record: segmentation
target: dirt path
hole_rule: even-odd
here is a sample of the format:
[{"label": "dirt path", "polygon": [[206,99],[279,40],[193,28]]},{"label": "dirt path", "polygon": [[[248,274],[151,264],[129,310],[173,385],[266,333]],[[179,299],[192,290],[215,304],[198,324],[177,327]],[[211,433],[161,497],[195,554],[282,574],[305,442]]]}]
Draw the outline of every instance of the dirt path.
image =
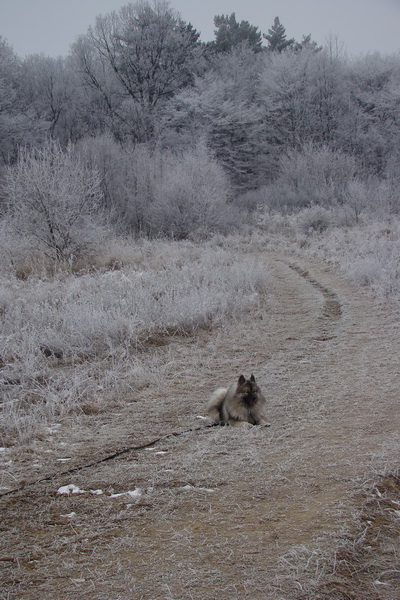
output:
[{"label": "dirt path", "polygon": [[[325,568],[318,557],[327,556],[341,531],[357,517],[356,493],[363,483],[388,469],[398,468],[400,413],[398,409],[399,387],[399,309],[386,302],[373,300],[367,293],[352,288],[333,268],[303,260],[259,254],[270,273],[270,293],[267,304],[228,327],[201,334],[197,340],[175,340],[168,346],[164,372],[165,386],[159,384],[127,399],[126,408],[117,413],[82,416],[78,426],[61,430],[36,444],[33,464],[23,452],[8,470],[18,488],[21,483],[93,462],[126,447],[144,445],[161,437],[157,444],[66,475],[60,475],[1,498],[3,546],[0,563],[3,573],[3,598],[25,600],[43,599],[144,600],[285,599],[322,597],[315,590]],[[253,371],[269,402],[270,429],[205,428],[201,419],[209,393],[242,373],[249,375]],[[329,598],[399,598],[400,580],[393,577],[383,582],[375,596],[340,595],[341,586],[330,592]],[[73,483],[86,493],[66,495],[57,494],[58,487]],[[63,456],[69,459],[68,464],[56,462]],[[378,589],[371,579],[368,591]]]}]

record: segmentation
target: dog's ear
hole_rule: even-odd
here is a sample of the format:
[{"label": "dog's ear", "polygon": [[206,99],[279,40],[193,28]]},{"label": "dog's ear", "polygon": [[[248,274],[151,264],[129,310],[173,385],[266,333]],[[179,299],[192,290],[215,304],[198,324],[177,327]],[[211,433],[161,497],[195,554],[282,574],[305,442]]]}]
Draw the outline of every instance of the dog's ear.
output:
[{"label": "dog's ear", "polygon": [[254,383],[256,382],[255,378],[253,374],[251,374],[251,376],[250,380]]},{"label": "dog's ear", "polygon": [[246,381],[244,376],[242,375],[241,374],[238,381],[238,385],[243,385],[245,382]]}]

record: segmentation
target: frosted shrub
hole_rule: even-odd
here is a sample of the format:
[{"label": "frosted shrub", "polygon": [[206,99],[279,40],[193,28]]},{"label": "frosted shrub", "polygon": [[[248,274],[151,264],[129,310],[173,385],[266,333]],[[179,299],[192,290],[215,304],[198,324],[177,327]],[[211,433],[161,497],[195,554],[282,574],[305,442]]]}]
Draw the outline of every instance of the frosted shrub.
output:
[{"label": "frosted shrub", "polygon": [[162,185],[164,174],[173,168],[174,159],[170,152],[157,149],[152,150],[145,144],[138,144],[127,155],[128,167],[125,180],[125,185],[127,197],[127,203],[125,215],[126,219],[126,224],[128,229],[141,235],[149,235],[153,233],[152,222],[154,211],[154,205],[157,197],[157,193]]},{"label": "frosted shrub", "polygon": [[257,211],[264,209],[273,209],[273,204],[271,201],[271,186],[264,185],[255,190],[250,190],[236,197],[233,202],[240,210],[252,216]]},{"label": "frosted shrub", "polygon": [[146,235],[150,235],[150,217],[158,189],[162,187],[161,183],[165,174],[172,169],[176,159],[170,151],[157,148],[152,148],[146,143],[136,144],[132,146],[121,146],[108,133],[94,138],[85,139],[78,144],[77,148],[80,158],[88,168],[96,171],[100,174],[101,188],[103,196],[103,205],[114,226],[118,231]]},{"label": "frosted shrub", "polygon": [[126,217],[126,211],[127,191],[126,186],[127,172],[130,167],[129,154],[115,140],[112,135],[107,133],[93,137],[84,138],[77,143],[76,150],[79,159],[86,167],[91,172],[98,173],[100,182],[100,188],[102,196],[101,200],[102,206],[106,209],[109,216],[113,223],[118,223]]},{"label": "frosted shrub", "polygon": [[320,206],[315,206],[303,210],[299,213],[298,220],[300,231],[305,234],[317,233],[321,233],[328,229],[334,222],[333,212]]},{"label": "frosted shrub", "polygon": [[3,192],[7,202],[8,212],[7,216],[8,226],[17,236],[30,243],[31,249],[45,251],[52,259],[71,259],[85,252],[93,246],[100,233],[100,228],[96,227],[94,217],[101,199],[100,180],[95,171],[86,168],[76,157],[72,145],[64,152],[58,143],[51,141],[41,148],[20,149],[17,165],[7,168]]},{"label": "frosted shrub", "polygon": [[343,208],[345,218],[348,225],[358,224],[362,215],[366,210],[370,203],[369,195],[366,182],[356,179],[352,180],[354,181],[349,181],[347,187],[345,201]]},{"label": "frosted shrub", "polygon": [[[131,150],[125,150],[121,156],[121,162],[119,166],[120,178],[113,189],[117,188],[119,219],[114,219],[120,230],[154,238],[162,236],[177,239],[185,239],[191,236],[198,237],[206,237],[216,231],[225,231],[233,221],[235,211],[227,202],[230,189],[229,182],[222,168],[212,156],[204,143],[199,143],[196,148],[188,149],[185,153],[156,148],[152,149],[146,144],[138,144]],[[111,179],[106,168],[104,175]],[[97,162],[100,156],[94,156]]]},{"label": "frosted shrub", "polygon": [[374,177],[364,180],[356,178],[348,183],[346,192],[345,201],[342,208],[345,218],[345,225],[359,224],[362,220],[370,220],[371,215],[374,220],[378,220],[390,222],[393,218],[396,219],[400,212],[400,203],[399,182],[397,178],[390,176],[384,179]]},{"label": "frosted shrub", "polygon": [[378,187],[376,195],[376,211],[381,218],[386,218],[390,220],[394,217],[398,219],[400,212],[400,180],[397,174],[397,177],[388,177],[386,180],[380,181]]},{"label": "frosted shrub", "polygon": [[281,206],[301,207],[319,204],[330,206],[338,203],[342,204],[346,198],[348,183],[353,180],[356,170],[356,166],[354,158],[343,153],[325,146],[318,146],[311,144],[306,144],[300,151],[290,150],[280,159],[280,173],[274,185],[276,191],[281,190]]},{"label": "frosted shrub", "polygon": [[194,150],[189,151],[183,155],[174,157],[174,161],[169,170],[165,170],[156,192],[156,200],[153,206],[150,220],[152,228],[154,234],[162,234],[179,239],[187,238],[191,234],[202,233],[208,235],[213,232],[227,229],[233,208],[227,205],[229,186],[228,180],[222,168],[212,157],[204,144],[200,143]]}]

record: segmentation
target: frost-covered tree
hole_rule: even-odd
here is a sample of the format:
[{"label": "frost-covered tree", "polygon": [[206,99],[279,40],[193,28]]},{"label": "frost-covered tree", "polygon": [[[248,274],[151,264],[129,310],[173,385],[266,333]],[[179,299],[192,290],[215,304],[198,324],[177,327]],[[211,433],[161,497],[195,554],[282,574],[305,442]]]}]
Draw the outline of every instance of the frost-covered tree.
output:
[{"label": "frost-covered tree", "polygon": [[289,52],[281,53],[271,53],[264,57],[264,63],[260,79],[260,85],[259,89],[260,103],[263,108],[266,134],[270,143],[276,154],[288,148],[298,148],[309,139],[311,126],[310,117],[310,100],[309,89],[311,82],[311,65],[312,57],[308,51],[298,53]]},{"label": "frost-covered tree", "polygon": [[43,251],[55,260],[75,258],[88,249],[94,240],[94,218],[101,200],[100,182],[97,173],[86,168],[75,154],[72,145],[65,152],[56,141],[49,141],[43,148],[20,149],[17,163],[6,170],[4,190],[8,210],[6,218],[15,235],[22,237],[29,241],[34,249]]},{"label": "frost-covered tree", "polygon": [[363,169],[370,173],[380,176],[385,175],[386,165],[397,165],[400,157],[400,114],[399,110],[400,96],[400,65],[397,56],[383,56],[376,53],[351,61],[344,73],[344,82],[348,90],[348,111],[340,129],[340,139],[344,148],[358,157],[359,162]]},{"label": "frost-covered tree", "polygon": [[338,138],[338,134],[344,115],[348,108],[348,96],[345,81],[344,59],[341,54],[341,50],[336,45],[331,43],[319,53],[312,52],[312,65],[310,85],[311,103],[312,108],[311,117],[314,134],[312,139],[324,144],[335,144]]},{"label": "frost-covered tree", "polygon": [[17,91],[16,87],[18,75],[19,65],[18,60],[12,49],[5,40],[0,37],[0,138],[1,156],[2,162],[6,162],[9,154],[14,154],[13,150],[13,137],[15,130],[18,125],[14,108],[17,97]]},{"label": "frost-covered tree", "polygon": [[0,36],[0,101],[0,114],[3,114],[5,111],[10,110],[15,103],[17,98],[17,86],[20,75],[20,61],[9,44]]},{"label": "frost-covered tree", "polygon": [[130,175],[134,167],[131,152],[116,141],[109,132],[96,136],[85,137],[76,143],[76,153],[89,172],[98,172],[102,198],[100,204],[113,224],[126,231],[126,209],[128,193],[130,186]]},{"label": "frost-covered tree", "polygon": [[165,233],[159,219],[155,221],[154,216],[154,207],[157,198],[160,199],[165,174],[172,172],[177,159],[171,152],[157,148],[150,148],[148,144],[136,144],[133,148],[127,150],[127,161],[129,166],[124,183],[126,194],[126,205],[124,215],[124,220],[128,231],[143,236],[155,236],[160,233]]},{"label": "frost-covered tree", "polygon": [[255,55],[250,49],[241,47],[233,50],[229,53],[220,53],[213,62],[213,67],[202,78],[198,78],[192,88],[181,91],[170,105],[163,134],[166,145],[193,144],[193,139],[197,140],[203,137],[219,162],[223,165],[235,189],[242,191],[260,185],[264,178],[268,176],[268,164],[269,148],[266,138],[262,112],[257,99],[262,58],[260,54]]},{"label": "frost-covered tree", "polygon": [[21,62],[14,52],[11,46],[0,36],[0,163],[6,164],[16,160],[18,145],[22,143],[28,144],[36,142],[44,128],[44,124],[33,115],[30,107],[25,104],[20,94],[21,74]]},{"label": "frost-covered tree", "polygon": [[68,60],[61,57],[54,58],[43,55],[29,55],[21,64],[21,75],[20,94],[22,99],[36,118],[46,124],[48,133],[53,138],[57,138],[61,143],[65,143],[79,136],[79,130],[76,123],[79,119],[77,107],[82,95],[77,84],[77,79]]},{"label": "frost-covered tree", "polygon": [[347,91],[345,87],[341,61],[326,49],[317,52],[312,48],[305,48],[300,52],[293,51],[278,53],[268,53],[265,57],[264,66],[260,80],[260,103],[264,108],[266,134],[276,154],[289,149],[298,149],[308,142],[327,144],[337,143],[338,132],[347,110]]},{"label": "frost-covered tree", "polygon": [[186,24],[165,0],[155,0],[151,3],[142,1],[124,6],[120,10],[97,18],[96,25],[77,41],[74,47],[74,53],[86,85],[95,91],[110,114],[110,118],[124,123],[130,135],[137,141],[142,141],[151,137],[154,124],[154,115],[159,104],[193,81],[194,73],[199,70],[203,51],[197,31],[190,24]]},{"label": "frost-covered tree", "polygon": [[236,20],[235,12],[230,15],[215,15],[214,22],[216,28],[215,33],[215,41],[209,46],[218,53],[221,52],[229,52],[234,48],[244,44],[251,48],[255,53],[262,51],[262,36],[257,27],[252,25],[247,21],[242,20],[239,24]]}]

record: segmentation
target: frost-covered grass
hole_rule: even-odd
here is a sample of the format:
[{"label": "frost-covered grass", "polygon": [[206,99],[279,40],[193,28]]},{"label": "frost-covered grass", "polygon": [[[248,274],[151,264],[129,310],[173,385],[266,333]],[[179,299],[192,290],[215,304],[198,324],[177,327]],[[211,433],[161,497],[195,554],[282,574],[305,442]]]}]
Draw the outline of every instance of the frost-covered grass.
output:
[{"label": "frost-covered grass", "polygon": [[373,223],[355,226],[351,228],[333,228],[328,230],[321,236],[312,238],[309,243],[309,251],[321,258],[337,264],[355,284],[372,288],[376,294],[385,297],[400,298],[400,223],[397,221],[388,226],[381,223]]},{"label": "frost-covered grass", "polygon": [[317,206],[302,210],[295,214],[285,216],[278,214],[266,215],[261,218],[261,229],[267,233],[269,247],[278,247],[301,256],[312,256],[338,266],[354,284],[372,289],[376,295],[388,298],[400,298],[400,221],[398,217],[391,217],[390,221],[370,216],[351,226],[347,225],[342,210],[329,210]]},{"label": "frost-covered grass", "polygon": [[96,268],[87,269],[79,274],[61,270],[51,277],[31,275],[23,278],[9,270],[1,275],[0,307],[1,321],[0,344],[0,381],[3,397],[3,434],[7,437],[14,434],[21,438],[32,435],[36,428],[56,416],[75,410],[93,410],[133,389],[139,389],[149,383],[159,367],[160,357],[147,349],[164,345],[169,336],[192,335],[200,328],[214,327],[257,304],[266,289],[267,275],[254,259],[237,252],[207,245],[201,246],[195,244],[154,242],[113,248],[112,253],[96,259]]}]

